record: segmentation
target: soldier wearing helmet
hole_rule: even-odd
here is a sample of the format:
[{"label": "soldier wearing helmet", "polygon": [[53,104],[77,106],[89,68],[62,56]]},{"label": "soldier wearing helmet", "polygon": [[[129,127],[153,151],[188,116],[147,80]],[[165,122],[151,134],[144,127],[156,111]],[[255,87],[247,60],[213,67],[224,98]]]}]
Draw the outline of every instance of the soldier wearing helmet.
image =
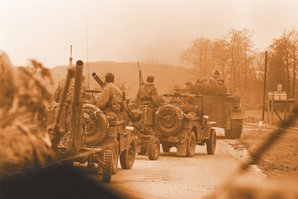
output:
[{"label": "soldier wearing helmet", "polygon": [[220,81],[220,72],[217,70],[216,69],[213,73],[213,76],[209,79],[209,83],[213,84],[217,84],[218,82],[219,79]]},{"label": "soldier wearing helmet", "polygon": [[184,92],[185,93],[189,93],[191,89],[191,88],[193,85],[191,81],[187,81],[184,85],[183,93]]},{"label": "soldier wearing helmet", "polygon": [[114,118],[115,119],[120,119],[121,106],[123,101],[123,94],[119,87],[114,84],[114,75],[111,73],[107,73],[105,77],[105,82],[106,84],[96,101],[96,105],[104,112],[109,116]]},{"label": "soldier wearing helmet", "polygon": [[153,107],[161,105],[161,104],[163,101],[160,96],[159,96],[156,88],[154,85],[154,76],[149,76],[147,77],[147,81],[145,84],[141,85],[138,91],[136,99],[137,103],[141,105],[152,105]]}]

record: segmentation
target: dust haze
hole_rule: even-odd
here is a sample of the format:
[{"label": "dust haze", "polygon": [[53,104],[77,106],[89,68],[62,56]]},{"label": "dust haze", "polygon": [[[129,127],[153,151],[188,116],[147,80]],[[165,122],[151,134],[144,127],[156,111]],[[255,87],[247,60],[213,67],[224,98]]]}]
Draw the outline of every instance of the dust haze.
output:
[{"label": "dust haze", "polygon": [[191,43],[195,39],[201,36],[213,39],[222,37],[232,28],[246,28],[254,31],[255,47],[262,50],[286,28],[297,27],[297,15],[294,9],[298,7],[297,1],[240,1],[198,1],[192,0],[187,2],[178,0],[172,1],[138,1],[134,0],[126,1],[69,1],[49,1],[45,0],[39,1],[31,0],[27,1],[15,0],[10,1],[6,0],[0,2],[0,19],[1,25],[0,42],[1,48],[7,51],[15,65],[26,65],[28,58],[35,58],[40,60],[48,67],[66,64],[69,54],[69,45],[72,44],[74,48],[74,59],[81,59],[91,61],[100,61],[133,62],[140,61],[148,63],[170,64],[176,66],[181,66],[181,54]]}]

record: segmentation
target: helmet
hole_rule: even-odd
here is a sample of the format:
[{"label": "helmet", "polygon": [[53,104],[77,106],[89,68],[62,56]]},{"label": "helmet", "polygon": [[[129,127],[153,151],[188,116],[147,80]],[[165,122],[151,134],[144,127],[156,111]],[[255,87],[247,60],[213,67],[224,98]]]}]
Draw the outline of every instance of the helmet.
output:
[{"label": "helmet", "polygon": [[192,83],[189,81],[188,80],[185,84],[185,86],[192,86]]},{"label": "helmet", "polygon": [[215,70],[213,74],[215,76],[219,76],[220,74],[221,73],[217,70]]},{"label": "helmet", "polygon": [[108,83],[114,82],[114,75],[111,73],[107,73],[105,77],[105,81]]},{"label": "helmet", "polygon": [[154,82],[154,76],[148,76],[147,78],[147,82],[152,83]]}]

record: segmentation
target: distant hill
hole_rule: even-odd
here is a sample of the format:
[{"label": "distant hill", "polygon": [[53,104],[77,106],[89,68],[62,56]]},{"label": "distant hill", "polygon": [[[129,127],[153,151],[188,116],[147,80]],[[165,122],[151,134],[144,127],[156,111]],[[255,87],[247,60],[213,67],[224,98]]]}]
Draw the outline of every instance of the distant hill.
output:
[{"label": "distant hill", "polygon": [[[140,63],[144,81],[146,81],[146,77],[149,75],[153,75],[155,78],[155,84],[159,93],[166,93],[170,91],[175,85],[182,87],[186,81],[190,81],[194,83],[198,78],[195,69],[186,68],[180,67],[176,67],[168,65],[148,64]],[[91,75],[95,71],[103,80],[106,73],[111,72],[115,75],[115,82],[120,85],[126,85],[128,97],[135,97],[138,87],[138,68],[136,63],[129,63],[107,62],[92,62],[88,64],[89,66],[89,88],[99,88],[94,80]],[[59,66],[52,69],[53,77],[56,84],[58,81],[66,77],[67,66]],[[85,64],[84,74],[88,82],[87,73],[87,64]]]}]

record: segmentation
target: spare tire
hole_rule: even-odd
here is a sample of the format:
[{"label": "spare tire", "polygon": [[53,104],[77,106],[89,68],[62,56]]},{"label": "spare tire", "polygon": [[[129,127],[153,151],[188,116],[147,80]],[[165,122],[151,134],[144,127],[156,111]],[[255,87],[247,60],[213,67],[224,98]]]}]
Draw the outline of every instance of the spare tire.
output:
[{"label": "spare tire", "polygon": [[183,112],[180,108],[176,106],[171,104],[167,104],[158,109],[157,113],[156,111],[155,123],[157,130],[162,134],[167,136],[174,135],[180,131],[182,127],[183,123]]},{"label": "spare tire", "polygon": [[85,144],[88,146],[97,146],[106,136],[108,132],[108,121],[105,114],[97,107],[95,105],[89,104],[83,104],[83,112],[82,110],[83,118],[83,124],[84,130],[83,128],[85,139]]}]

